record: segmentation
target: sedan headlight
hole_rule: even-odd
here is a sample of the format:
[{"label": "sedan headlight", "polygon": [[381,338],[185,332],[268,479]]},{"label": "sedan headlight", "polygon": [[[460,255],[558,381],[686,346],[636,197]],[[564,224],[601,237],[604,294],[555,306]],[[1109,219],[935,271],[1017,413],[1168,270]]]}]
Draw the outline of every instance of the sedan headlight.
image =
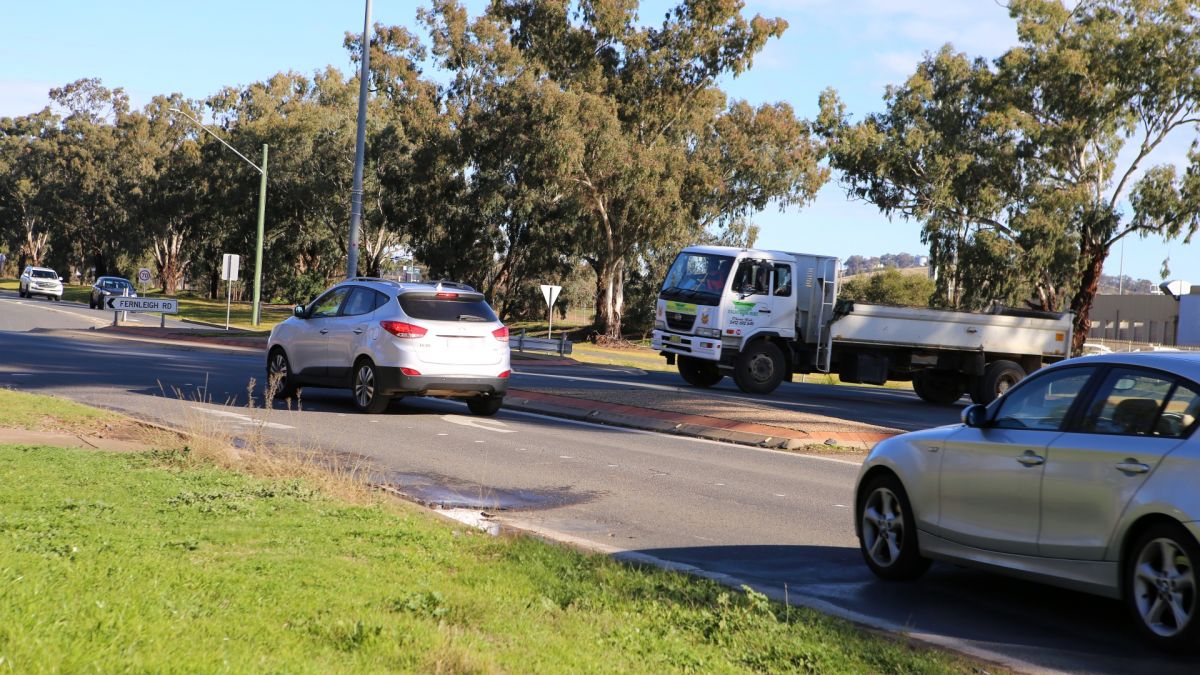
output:
[{"label": "sedan headlight", "polygon": [[698,336],[718,338],[722,335],[719,329],[711,328],[700,328],[696,330]]}]

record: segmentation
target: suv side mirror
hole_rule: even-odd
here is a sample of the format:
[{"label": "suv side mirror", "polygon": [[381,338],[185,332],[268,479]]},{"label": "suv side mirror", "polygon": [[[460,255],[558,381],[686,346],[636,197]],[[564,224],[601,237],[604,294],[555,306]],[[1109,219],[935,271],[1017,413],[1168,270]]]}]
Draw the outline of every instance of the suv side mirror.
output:
[{"label": "suv side mirror", "polygon": [[301,305],[296,305],[293,310],[293,315],[298,318],[303,319],[307,318],[305,307]]},{"label": "suv side mirror", "polygon": [[983,405],[977,404],[973,404],[963,409],[961,416],[961,420],[967,427],[980,428],[986,426],[988,422],[988,413],[987,408]]}]

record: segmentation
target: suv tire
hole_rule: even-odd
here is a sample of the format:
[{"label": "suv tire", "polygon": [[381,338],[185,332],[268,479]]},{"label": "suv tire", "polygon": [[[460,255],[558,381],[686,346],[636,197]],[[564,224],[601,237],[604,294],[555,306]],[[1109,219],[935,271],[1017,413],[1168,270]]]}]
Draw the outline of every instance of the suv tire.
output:
[{"label": "suv tire", "polygon": [[467,398],[467,404],[469,409],[472,414],[480,416],[490,416],[494,415],[501,409],[503,402],[503,396],[494,396],[482,397]]},{"label": "suv tire", "polygon": [[295,379],[290,369],[290,362],[284,350],[280,346],[272,349],[268,357],[267,371],[269,391],[272,378],[276,378],[274,397],[278,399],[288,399],[294,397],[298,389],[295,383]]},{"label": "suv tire", "polygon": [[355,364],[350,385],[352,395],[356,409],[367,414],[379,414],[386,410],[390,401],[390,397],[378,391],[378,379],[375,365],[369,358],[361,358]]}]

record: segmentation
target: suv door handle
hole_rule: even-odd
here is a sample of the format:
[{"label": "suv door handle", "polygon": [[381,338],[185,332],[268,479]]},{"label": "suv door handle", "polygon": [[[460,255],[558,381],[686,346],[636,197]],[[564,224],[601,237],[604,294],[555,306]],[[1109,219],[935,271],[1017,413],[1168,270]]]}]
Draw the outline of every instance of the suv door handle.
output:
[{"label": "suv door handle", "polygon": [[353,329],[353,334],[359,335],[363,333],[364,332],[364,328],[357,328]]},{"label": "suv door handle", "polygon": [[1025,466],[1035,466],[1044,464],[1045,458],[1042,456],[1034,454],[1030,449],[1016,459],[1018,462]]},{"label": "suv door handle", "polygon": [[323,335],[324,335],[328,333],[330,331],[327,329],[322,329],[318,332]]},{"label": "suv door handle", "polygon": [[1115,468],[1121,472],[1139,474],[1148,472],[1150,468],[1147,464],[1138,462],[1133,458],[1127,458],[1122,462],[1115,465]]}]

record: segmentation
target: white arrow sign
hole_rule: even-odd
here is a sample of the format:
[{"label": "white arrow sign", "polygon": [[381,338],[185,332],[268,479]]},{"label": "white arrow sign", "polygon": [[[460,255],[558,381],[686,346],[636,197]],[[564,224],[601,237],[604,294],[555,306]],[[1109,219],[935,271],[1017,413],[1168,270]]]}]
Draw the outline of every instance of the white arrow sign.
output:
[{"label": "white arrow sign", "polygon": [[141,298],[117,296],[109,296],[106,300],[106,307],[110,310],[136,312],[149,312],[167,314],[178,314],[178,301],[173,299]]}]

